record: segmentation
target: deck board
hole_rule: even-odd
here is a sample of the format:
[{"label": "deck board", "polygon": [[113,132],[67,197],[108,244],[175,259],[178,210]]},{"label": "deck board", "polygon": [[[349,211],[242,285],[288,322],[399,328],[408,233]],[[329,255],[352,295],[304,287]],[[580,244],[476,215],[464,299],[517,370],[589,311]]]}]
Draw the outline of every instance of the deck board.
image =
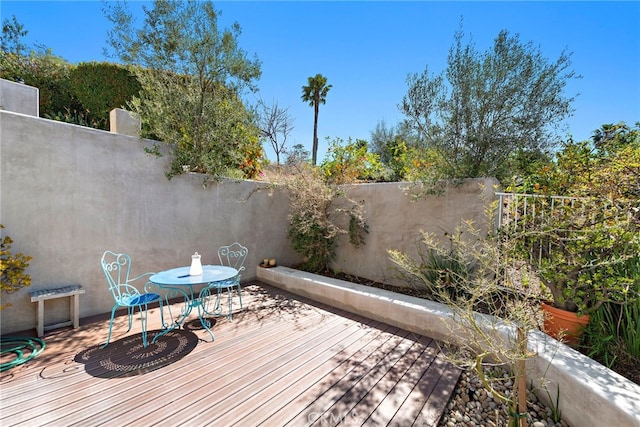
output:
[{"label": "deck board", "polygon": [[[175,426],[282,426],[335,425],[342,421],[349,425],[436,425],[459,377],[460,371],[444,361],[435,340],[299,297],[259,282],[253,282],[243,288],[244,309],[235,313],[231,322],[225,317],[213,319],[214,342],[194,314],[183,328],[159,338],[156,344],[142,348],[138,319],[128,333],[126,315],[116,318],[111,344],[101,350],[108,328],[108,315],[82,319],[80,329],[65,328],[45,333],[46,348],[37,358],[0,374],[0,426],[18,426]],[[155,307],[149,314],[149,340],[161,330],[159,311]]]}]

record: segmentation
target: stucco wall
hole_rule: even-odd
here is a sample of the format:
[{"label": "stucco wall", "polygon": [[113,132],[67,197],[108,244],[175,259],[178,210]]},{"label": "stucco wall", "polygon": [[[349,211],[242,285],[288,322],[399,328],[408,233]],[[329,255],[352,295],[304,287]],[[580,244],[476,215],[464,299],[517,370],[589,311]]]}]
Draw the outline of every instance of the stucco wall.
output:
[{"label": "stucco wall", "polygon": [[4,79],[0,79],[0,110],[6,110],[34,116],[39,116],[39,89],[22,83],[13,82]]},{"label": "stucco wall", "polygon": [[[276,257],[284,264],[296,263],[300,259],[291,249],[286,237],[288,199],[281,192],[253,191],[264,184],[246,181],[213,183],[204,188],[202,175],[190,174],[168,180],[164,175],[166,160],[145,153],[138,138],[120,135],[0,110],[0,221],[5,227],[4,232],[14,240],[13,252],[19,251],[34,257],[28,270],[33,284],[13,294],[1,294],[2,302],[13,304],[10,308],[0,311],[1,333],[20,331],[35,327],[35,304],[29,301],[28,290],[71,284],[81,284],[88,290],[81,298],[81,317],[110,311],[113,304],[98,260],[106,249],[130,253],[134,274],[165,269],[189,264],[193,253],[197,250],[203,257],[203,263],[214,263],[217,246],[237,240],[249,247],[248,265],[257,265],[263,257]],[[46,323],[60,321],[68,312],[68,301],[56,300],[45,303]],[[252,279],[256,269],[248,269],[242,279]]]},{"label": "stucco wall", "polygon": [[365,244],[357,248],[350,244],[347,235],[342,235],[339,240],[336,261],[332,264],[335,269],[376,281],[400,285],[394,266],[387,253],[388,248],[400,250],[413,257],[417,256],[417,243],[421,238],[421,231],[433,233],[445,240],[445,231],[451,233],[460,225],[462,220],[473,220],[475,225],[482,228],[486,225],[485,202],[492,199],[497,180],[492,179],[470,179],[459,185],[450,185],[442,195],[433,195],[414,199],[406,184],[390,183],[362,184],[347,187],[348,197],[355,201],[362,201],[369,230],[365,237]]},{"label": "stucco wall", "polygon": [[[204,188],[202,175],[188,174],[168,180],[164,174],[167,159],[146,154],[143,149],[145,142],[137,138],[0,110],[0,222],[14,241],[13,250],[34,257],[27,272],[32,277],[32,285],[13,294],[1,294],[2,302],[13,306],[0,312],[1,333],[11,333],[36,328],[36,305],[29,300],[28,290],[81,283],[87,291],[81,298],[80,317],[109,312],[113,304],[98,260],[106,249],[129,253],[133,260],[132,274],[188,265],[195,250],[203,255],[203,263],[214,263],[217,246],[238,240],[250,248],[243,281],[255,278],[255,267],[264,257],[277,258],[280,265],[296,266],[302,260],[291,248],[287,238],[288,199],[283,192],[264,188],[267,184],[251,181],[210,183]],[[353,274],[393,283],[393,270],[386,251],[390,247],[413,253],[421,229],[434,232],[453,231],[462,218],[482,219],[481,182],[490,189],[492,180],[474,180],[457,187],[450,187],[444,196],[434,196],[414,202],[398,183],[357,185],[345,188],[354,200],[363,200],[370,231],[364,246],[354,249],[344,235],[340,239],[334,268]],[[47,302],[45,308],[46,324],[67,320],[69,305],[66,299]]]}]

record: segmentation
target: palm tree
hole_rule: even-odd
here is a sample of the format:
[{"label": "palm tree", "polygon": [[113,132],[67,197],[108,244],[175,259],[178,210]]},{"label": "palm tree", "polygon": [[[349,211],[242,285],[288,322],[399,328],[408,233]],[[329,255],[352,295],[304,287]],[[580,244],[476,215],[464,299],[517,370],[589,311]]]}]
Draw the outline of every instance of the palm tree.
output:
[{"label": "palm tree", "polygon": [[308,102],[310,106],[314,107],[314,131],[312,157],[312,163],[315,167],[317,159],[318,143],[317,128],[319,108],[319,104],[326,104],[326,96],[328,92],[332,87],[332,85],[327,85],[327,78],[318,73],[315,77],[308,77],[308,85],[302,87],[303,93],[301,98],[303,102]]}]

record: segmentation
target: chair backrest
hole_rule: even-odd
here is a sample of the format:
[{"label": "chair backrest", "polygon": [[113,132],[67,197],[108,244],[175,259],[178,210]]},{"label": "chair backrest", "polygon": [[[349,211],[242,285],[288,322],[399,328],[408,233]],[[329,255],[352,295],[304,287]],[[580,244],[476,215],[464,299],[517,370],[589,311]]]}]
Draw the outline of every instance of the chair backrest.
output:
[{"label": "chair backrest", "polygon": [[133,287],[128,285],[131,262],[129,255],[115,253],[111,251],[105,251],[102,257],[101,263],[103,271],[105,275],[111,292],[116,302],[120,302],[123,296],[130,296],[139,292]]},{"label": "chair backrest", "polygon": [[244,264],[248,253],[248,249],[237,242],[234,242],[233,244],[225,246],[221,246],[218,250],[218,257],[221,264],[235,268],[239,272],[245,269]]}]

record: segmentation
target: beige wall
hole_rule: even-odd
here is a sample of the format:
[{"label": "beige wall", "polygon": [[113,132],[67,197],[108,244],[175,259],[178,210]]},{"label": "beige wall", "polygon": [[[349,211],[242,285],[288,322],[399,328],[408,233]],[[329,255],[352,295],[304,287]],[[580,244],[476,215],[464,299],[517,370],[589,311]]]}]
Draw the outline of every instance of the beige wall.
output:
[{"label": "beige wall", "polygon": [[37,88],[20,83],[9,81],[4,79],[0,79],[0,110],[5,110],[38,117],[39,113],[39,91]]},{"label": "beige wall", "polygon": [[[113,304],[98,260],[106,249],[128,253],[132,256],[133,274],[155,271],[189,264],[195,250],[203,255],[203,263],[213,263],[218,245],[238,240],[250,248],[246,266],[254,266],[265,256],[276,257],[284,264],[297,262],[298,257],[291,249],[285,234],[288,204],[285,194],[254,190],[264,184],[246,181],[214,183],[203,188],[201,175],[189,174],[169,180],[164,176],[165,160],[145,153],[139,139],[23,115],[0,111],[0,221],[5,227],[4,232],[14,240],[13,252],[19,251],[34,257],[28,271],[32,279],[31,289],[82,283],[87,291],[81,298],[81,317],[110,311]],[[10,302],[13,306],[0,312],[2,334],[35,327],[35,305],[29,301],[27,287],[17,293],[0,295],[3,303]],[[45,303],[46,323],[54,323],[64,317],[68,301],[57,300]],[[242,279],[252,279],[256,269],[248,268]]]},{"label": "beige wall", "polygon": [[[293,252],[287,239],[288,199],[281,191],[258,190],[266,184],[251,181],[211,183],[204,188],[202,175],[188,174],[168,180],[165,176],[166,159],[146,154],[143,149],[145,142],[137,138],[0,110],[0,222],[14,241],[13,250],[33,256],[28,272],[33,284],[13,294],[1,294],[2,304],[10,302],[13,306],[0,312],[1,333],[24,331],[36,327],[36,305],[29,300],[28,290],[81,283],[87,291],[81,298],[81,317],[110,312],[113,303],[98,261],[106,249],[129,253],[133,259],[133,274],[188,265],[195,250],[203,255],[203,263],[215,263],[215,250],[220,245],[238,240],[250,248],[243,280],[254,279],[256,266],[264,257],[276,257],[280,265],[296,266],[301,258]],[[480,182],[471,181],[458,188],[448,188],[446,195],[413,202],[397,183],[360,185],[347,188],[354,200],[364,200],[370,231],[365,245],[359,249],[352,248],[345,237],[341,238],[335,268],[376,280],[389,280],[393,277],[385,249],[396,248],[411,252],[420,229],[435,231],[455,227],[462,218],[481,218]],[[68,301],[56,300],[45,303],[46,324],[63,321],[68,312]]]},{"label": "beige wall", "polygon": [[394,267],[387,254],[387,249],[395,249],[403,251],[413,257],[417,256],[416,244],[421,238],[421,231],[430,232],[443,237],[445,231],[452,233],[461,223],[462,219],[471,219],[479,227],[487,222],[484,215],[484,201],[492,199],[496,179],[475,179],[466,181],[461,185],[448,187],[443,195],[435,195],[422,197],[414,201],[411,193],[405,188],[407,184],[389,183],[363,184],[348,187],[347,191],[351,200],[364,201],[365,214],[369,228],[369,234],[365,234],[365,245],[357,248],[350,244],[346,235],[340,236],[337,254],[337,258],[333,265],[336,269],[376,281],[399,285]]}]

